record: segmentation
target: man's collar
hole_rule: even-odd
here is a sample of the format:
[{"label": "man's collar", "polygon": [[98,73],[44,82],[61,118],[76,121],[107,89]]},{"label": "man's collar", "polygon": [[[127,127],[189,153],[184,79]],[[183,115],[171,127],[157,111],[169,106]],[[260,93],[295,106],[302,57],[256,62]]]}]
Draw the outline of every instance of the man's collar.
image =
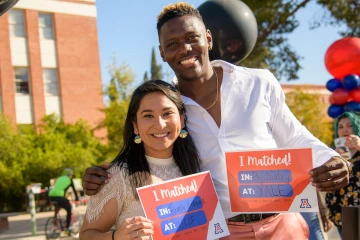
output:
[{"label": "man's collar", "polygon": [[[233,72],[235,65],[232,64],[222,60],[213,60],[212,62],[211,60],[211,65],[215,67],[222,67],[223,71],[229,73]],[[178,81],[177,77],[175,75],[172,81],[172,85],[175,86],[177,85]]]}]

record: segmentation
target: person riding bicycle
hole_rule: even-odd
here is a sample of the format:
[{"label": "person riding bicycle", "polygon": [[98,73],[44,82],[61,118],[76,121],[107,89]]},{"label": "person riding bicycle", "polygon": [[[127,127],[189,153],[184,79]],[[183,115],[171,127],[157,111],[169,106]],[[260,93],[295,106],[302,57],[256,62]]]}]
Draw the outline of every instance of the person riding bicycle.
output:
[{"label": "person riding bicycle", "polygon": [[[67,212],[66,224],[66,228],[65,231],[68,231],[70,226],[72,210],[70,202],[65,196],[68,189],[71,186],[75,195],[75,198],[77,202],[79,199],[72,180],[73,174],[73,170],[69,168],[65,168],[61,176],[57,178],[55,183],[53,187],[49,192],[49,197],[51,202],[52,201],[57,202],[57,205],[59,209],[64,208]],[[56,219],[56,214],[57,212],[55,210],[55,217]]]}]

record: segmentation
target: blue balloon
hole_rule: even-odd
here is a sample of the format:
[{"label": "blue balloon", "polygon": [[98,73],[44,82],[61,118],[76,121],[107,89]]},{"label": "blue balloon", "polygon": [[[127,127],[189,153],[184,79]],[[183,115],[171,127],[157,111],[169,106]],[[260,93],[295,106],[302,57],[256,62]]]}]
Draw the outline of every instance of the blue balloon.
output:
[{"label": "blue balloon", "polygon": [[355,101],[351,101],[347,103],[344,108],[346,112],[347,111],[351,111],[360,112],[360,103],[359,103]]},{"label": "blue balloon", "polygon": [[332,104],[328,109],[328,115],[333,118],[337,118],[340,114],[344,113],[344,107],[340,105],[338,105]]},{"label": "blue balloon", "polygon": [[359,77],[355,74],[349,74],[351,75],[346,75],[343,79],[342,81],[343,85],[343,87],[347,90],[351,90],[359,86]]},{"label": "blue balloon", "polygon": [[330,79],[326,84],[326,88],[331,92],[332,92],[337,89],[342,87],[342,84],[340,80],[335,78],[336,79]]}]

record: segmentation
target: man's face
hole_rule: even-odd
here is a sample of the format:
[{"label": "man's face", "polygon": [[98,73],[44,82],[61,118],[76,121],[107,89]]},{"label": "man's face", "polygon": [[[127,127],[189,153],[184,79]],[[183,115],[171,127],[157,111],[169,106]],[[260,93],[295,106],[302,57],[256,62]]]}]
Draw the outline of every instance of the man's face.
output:
[{"label": "man's face", "polygon": [[206,29],[202,21],[194,16],[181,16],[168,21],[161,28],[159,37],[160,45],[159,47],[161,56],[164,62],[167,62],[174,71],[178,79],[190,80],[197,79],[205,75],[211,69],[208,51],[208,47],[212,44],[212,40],[210,31]]}]

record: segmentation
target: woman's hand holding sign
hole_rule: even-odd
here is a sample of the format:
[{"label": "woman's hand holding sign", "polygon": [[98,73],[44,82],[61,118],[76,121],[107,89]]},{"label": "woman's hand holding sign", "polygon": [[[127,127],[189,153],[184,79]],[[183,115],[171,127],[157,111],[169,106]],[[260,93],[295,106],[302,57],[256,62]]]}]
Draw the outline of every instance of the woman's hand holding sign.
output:
[{"label": "woman's hand holding sign", "polygon": [[335,191],[348,185],[349,183],[349,175],[351,172],[351,166],[347,164],[347,161],[338,156],[335,156],[319,167],[313,169],[309,172],[310,176],[310,180],[315,187],[320,191],[326,191],[328,192]]},{"label": "woman's hand holding sign", "polygon": [[154,228],[151,220],[148,219],[141,216],[135,216],[137,217],[129,218],[125,219],[123,223],[121,225],[115,232],[114,240],[115,239],[128,240],[141,239],[145,240],[149,239],[152,234],[154,233],[153,228]]}]

